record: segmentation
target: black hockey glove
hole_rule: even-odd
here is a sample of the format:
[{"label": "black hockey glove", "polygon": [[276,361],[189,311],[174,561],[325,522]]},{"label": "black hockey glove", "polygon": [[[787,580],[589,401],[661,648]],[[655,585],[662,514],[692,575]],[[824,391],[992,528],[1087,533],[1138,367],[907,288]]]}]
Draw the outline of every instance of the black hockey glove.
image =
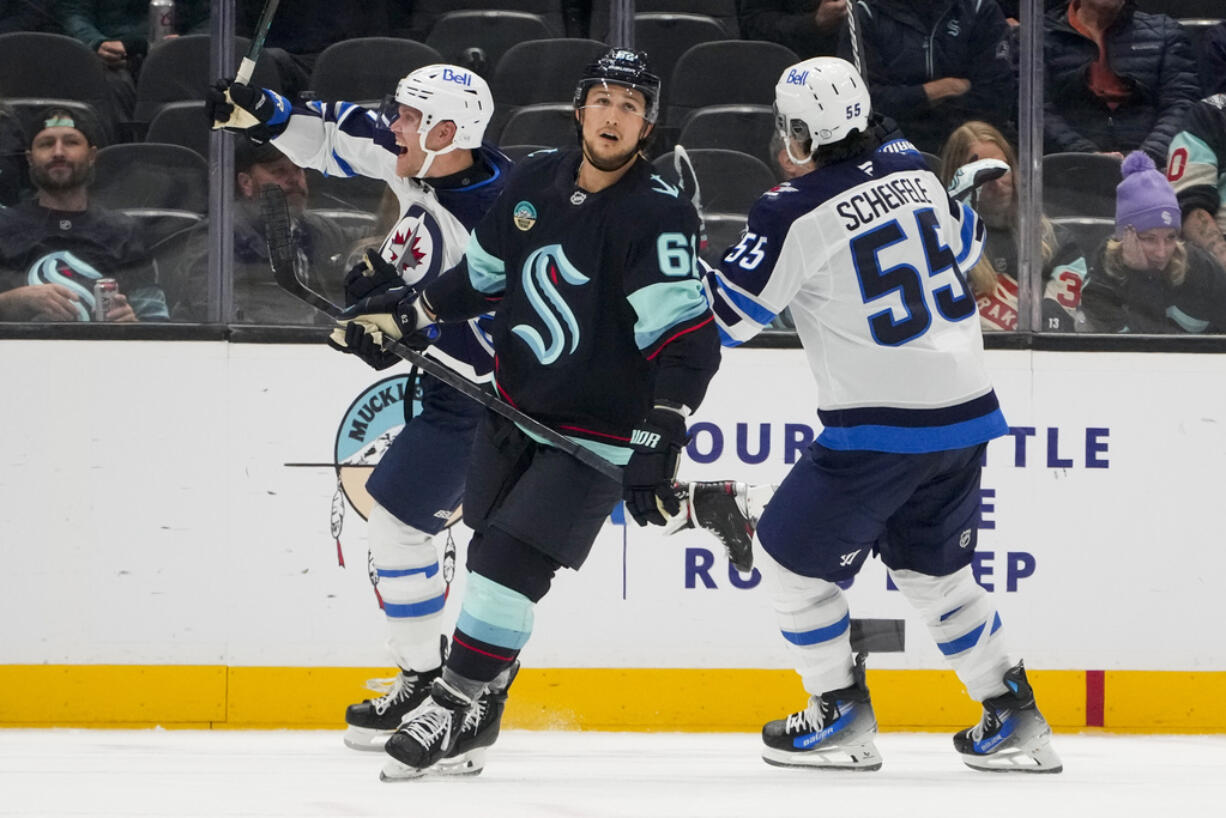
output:
[{"label": "black hockey glove", "polygon": [[623,470],[623,498],[627,509],[638,525],[666,525],[666,514],[670,517],[680,512],[680,503],[673,489],[673,483],[678,467],[680,451],[687,441],[685,420],[681,411],[658,404],[634,430],[631,437],[632,456]]},{"label": "black hockey glove", "polygon": [[429,346],[438,336],[438,328],[426,315],[418,297],[409,287],[392,288],[381,294],[365,298],[342,312],[337,328],[333,330],[328,340],[329,345],[338,350],[360,354],[362,349],[369,349],[356,333],[369,339],[374,346],[381,349],[384,337],[402,341],[411,348],[420,351]]},{"label": "black hockey glove", "polygon": [[265,142],[273,136],[267,122],[274,116],[276,106],[262,89],[236,83],[231,79],[221,79],[207,90],[205,100],[207,113],[214,129],[220,128],[235,133],[244,133],[255,142]]},{"label": "black hockey glove", "polygon": [[384,260],[376,248],[369,248],[363,257],[347,274],[344,282],[346,305],[351,306],[370,296],[380,294],[394,287],[403,285],[403,280],[393,265]]},{"label": "black hockey glove", "polygon": [[344,327],[343,343],[338,344],[332,336],[327,340],[330,345],[341,351],[353,354],[377,371],[381,371],[401,361],[401,357],[392,352],[384,351],[375,337],[378,333],[367,332],[363,325],[355,321],[350,321]]}]

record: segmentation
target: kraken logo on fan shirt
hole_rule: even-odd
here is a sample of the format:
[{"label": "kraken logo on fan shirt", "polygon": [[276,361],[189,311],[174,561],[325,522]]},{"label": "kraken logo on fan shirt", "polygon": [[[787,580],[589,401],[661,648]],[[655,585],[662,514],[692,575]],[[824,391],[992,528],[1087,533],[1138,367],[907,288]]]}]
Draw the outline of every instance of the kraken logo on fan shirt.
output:
[{"label": "kraken logo on fan shirt", "polygon": [[80,321],[91,321],[95,304],[93,289],[94,282],[103,277],[100,272],[68,251],[59,251],[45,255],[32,264],[27,273],[27,283],[31,285],[54,284],[65,287],[72,291],[77,300],[72,304]]},{"label": "kraken logo on fan shirt", "polygon": [[556,286],[559,278],[572,285],[583,285],[591,280],[575,268],[567,258],[561,244],[551,244],[534,251],[524,263],[523,285],[526,296],[542,320],[549,335],[548,345],[536,329],[526,324],[517,324],[511,330],[526,343],[544,366],[557,362],[565,347],[566,333],[563,328],[563,321],[570,336],[569,352],[573,353],[578,348],[581,333],[573,312]]}]

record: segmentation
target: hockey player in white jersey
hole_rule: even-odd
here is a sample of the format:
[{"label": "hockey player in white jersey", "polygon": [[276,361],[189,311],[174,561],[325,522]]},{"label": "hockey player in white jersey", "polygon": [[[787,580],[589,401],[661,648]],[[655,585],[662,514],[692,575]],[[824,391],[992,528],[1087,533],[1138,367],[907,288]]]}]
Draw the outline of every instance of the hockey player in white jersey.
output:
[{"label": "hockey player in white jersey", "polygon": [[794,163],[813,161],[816,170],[766,192],[753,207],[743,237],[707,276],[708,290],[725,345],[746,341],[789,307],[818,387],[821,434],[772,496],[757,526],[759,557],[781,628],[810,698],[805,709],[763,726],[764,760],[774,765],[875,771],[883,763],[874,742],[877,727],[861,657],[852,658],[848,601],[837,583],[853,578],[871,554],[879,556],[900,591],[921,614],[934,640],[972,697],[984,704],[981,723],[955,734],[953,743],[967,765],[977,769],[1060,772],[1062,764],[1050,745],[1050,728],[1038,710],[1022,664],[1007,657],[995,605],[974,579],[971,567],[980,516],[980,466],[987,441],[1008,432],[985,368],[976,304],[963,276],[982,252],[984,228],[971,208],[954,202],[908,141],[885,136],[862,79],[846,61],[822,56],[785,69],[776,88],[776,123]]},{"label": "hockey player in white jersey", "polygon": [[[268,140],[297,164],[345,178],[360,175],[385,180],[397,197],[402,215],[382,243],[345,278],[349,304],[403,284],[420,290],[461,259],[470,232],[502,190],[510,166],[506,156],[481,142],[494,108],[486,81],[470,71],[454,65],[429,65],[404,76],[380,111],[345,102],[293,103],[272,91],[220,81],[209,97],[210,114],[217,127],[245,131],[254,138]],[[441,674],[445,588],[434,539],[461,500],[473,437],[484,408],[431,377],[421,377],[421,414],[410,417],[369,478],[366,486],[375,501],[368,529],[372,573],[388,627],[388,647],[400,670],[388,694],[347,708],[345,743],[354,749],[381,750],[404,716],[426,699],[431,682]],[[427,353],[475,381],[489,381],[494,361],[482,317],[444,327]],[[479,751],[496,739],[508,682],[505,678],[483,697],[454,751],[436,770],[469,774],[480,771]],[[400,361],[360,330],[338,348],[354,353],[378,370]]]}]

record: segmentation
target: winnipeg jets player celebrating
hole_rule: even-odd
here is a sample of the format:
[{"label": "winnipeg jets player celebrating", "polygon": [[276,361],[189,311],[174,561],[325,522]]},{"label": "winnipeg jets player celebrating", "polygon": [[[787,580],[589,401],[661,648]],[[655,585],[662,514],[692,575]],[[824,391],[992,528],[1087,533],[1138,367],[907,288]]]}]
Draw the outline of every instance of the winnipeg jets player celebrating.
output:
[{"label": "winnipeg jets player celebrating", "polygon": [[953,736],[965,764],[977,769],[1059,772],[1062,768],[1020,662],[1014,664],[1004,652],[1000,615],[971,572],[979,520],[981,459],[987,441],[1008,431],[985,368],[976,305],[963,277],[981,253],[984,230],[971,208],[949,201],[942,184],[905,140],[884,145],[865,84],[848,62],[816,57],[785,70],[776,88],[776,121],[794,163],[813,161],[816,169],[763,195],[750,211],[746,232],[707,281],[725,345],[745,341],[789,306],[817,383],[823,432],[770,499],[757,529],[774,607],[810,699],[807,708],[763,727],[764,760],[775,765],[874,770],[883,763],[874,744],[876,725],[861,658],[852,661],[847,600],[836,583],[853,578],[871,554],[879,555],[899,589],[921,613],[931,634],[972,697],[983,703],[982,722]]},{"label": "winnipeg jets player celebrating", "polygon": [[428,286],[420,297],[392,292],[356,306],[351,324],[409,337],[432,321],[460,321],[497,303],[492,333],[497,355],[495,386],[505,400],[616,464],[625,464],[623,486],[490,412],[477,435],[465,493],[464,520],[475,532],[468,554],[469,580],[443,676],[433,683],[431,697],[386,744],[393,761],[383,768],[385,779],[414,778],[446,758],[486,686],[512,665],[532,632],[535,608],[561,567],[578,569],[584,562],[603,523],[620,498],[637,521],[664,524],[660,503],[675,513],[679,505],[671,487],[690,412],[700,404],[719,359],[718,335],[694,264],[698,218],[691,204],[658,176],[639,154],[657,119],[660,85],[639,53],[614,48],[586,69],[573,97],[581,150],[549,152],[525,160],[471,238],[463,263]]},{"label": "winnipeg jets player celebrating", "polygon": [[[499,151],[482,145],[482,137],[494,109],[487,83],[474,73],[453,65],[431,65],[414,71],[400,81],[381,113],[346,102],[293,104],[271,91],[220,82],[209,101],[216,124],[268,140],[297,164],[340,176],[362,175],[385,180],[397,196],[402,216],[380,246],[346,277],[346,290],[350,304],[398,285],[419,290],[460,260],[469,233],[503,188],[509,163]],[[345,742],[353,748],[379,750],[404,716],[422,702],[441,671],[440,638],[445,589],[433,538],[460,502],[473,436],[483,409],[429,376],[421,377],[421,413],[409,420],[366,482],[375,503],[370,515],[368,533],[372,564],[389,631],[388,645],[401,671],[386,696],[348,707]],[[475,380],[489,380],[493,352],[477,320],[445,326],[429,353]],[[345,348],[379,370],[400,361],[356,328]],[[506,689],[487,694],[483,707],[482,735],[466,737],[479,744],[493,741]],[[460,745],[452,767],[474,773]]]}]

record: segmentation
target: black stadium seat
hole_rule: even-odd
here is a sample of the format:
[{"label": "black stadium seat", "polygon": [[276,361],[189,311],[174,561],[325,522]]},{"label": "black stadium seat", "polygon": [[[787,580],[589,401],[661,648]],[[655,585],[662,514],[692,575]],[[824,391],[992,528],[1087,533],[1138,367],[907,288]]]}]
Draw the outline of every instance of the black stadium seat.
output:
[{"label": "black stadium seat", "polygon": [[[154,44],[144,62],[138,81],[134,119],[138,122],[149,123],[163,105],[173,102],[204,99],[208,87],[216,78],[211,75],[211,39],[209,35],[197,34],[163,40]],[[252,79],[253,85],[279,91],[281,87],[279,77],[271,61],[265,56],[258,61]],[[250,41],[244,37],[235,37],[235,54],[246,54]]]},{"label": "black stadium seat", "polygon": [[209,154],[209,145],[212,132],[203,100],[189,100],[168,103],[160,107],[150,123],[144,141],[174,144],[190,148],[207,159]]},{"label": "black stadium seat", "polygon": [[429,35],[440,18],[449,13],[465,10],[491,11],[496,10],[514,11],[536,15],[541,18],[553,36],[563,36],[565,32],[561,0],[415,0],[412,4],[411,29],[414,35],[423,39]]},{"label": "black stadium seat", "polygon": [[140,208],[187,211],[203,215],[207,210],[209,179],[208,162],[194,150],[179,145],[155,143],[126,143],[103,148],[97,153],[95,182],[91,190],[91,200],[106,207],[121,209]]},{"label": "black stadium seat", "polygon": [[543,145],[553,147],[568,147],[576,144],[576,124],[573,105],[569,103],[543,103],[521,107],[509,116],[499,138],[500,142],[510,145]]},{"label": "black stadium seat", "polygon": [[[634,7],[636,14],[657,13],[703,15],[714,19],[724,31],[723,37],[734,39],[740,38],[740,30],[737,12],[737,0],[636,0]],[[596,39],[606,39],[610,25],[610,4],[604,0],[593,4],[591,20],[590,36]]]},{"label": "black stadium seat", "polygon": [[697,109],[690,114],[682,124],[678,142],[688,149],[699,148],[723,148],[740,151],[761,159],[770,165],[774,159],[770,154],[770,144],[774,130],[774,118],[771,105],[720,105]]},{"label": "black stadium seat", "polygon": [[11,103],[16,99],[68,99],[88,104],[95,113],[105,141],[114,141],[118,122],[113,112],[105,67],[96,54],[78,40],[62,35],[38,32],[13,32],[0,35],[0,97]]},{"label": "black stadium seat", "polygon": [[737,104],[756,104],[769,105],[773,103],[775,85],[785,68],[799,62],[799,58],[787,47],[772,42],[727,40],[699,44],[686,51],[679,59],[671,75],[669,103],[666,121],[669,125],[680,126],[692,110],[712,105]]},{"label": "black stadium seat", "polygon": [[[445,61],[467,67],[489,80],[502,55],[512,46],[523,41],[549,38],[552,34],[541,17],[523,12],[474,10],[447,13],[437,21],[424,42],[438,51]],[[472,49],[479,49],[479,55],[473,53]]]},{"label": "black stadium seat", "polygon": [[[737,151],[721,149],[686,149],[698,179],[703,210],[714,212],[745,214],[762,193],[775,186],[777,182],[770,168],[760,159]],[[675,164],[675,152],[671,151],[655,159],[653,163],[666,181],[676,185],[679,178]]]},{"label": "black stadium seat", "polygon": [[1104,154],[1083,152],[1058,152],[1045,155],[1042,163],[1043,211],[1049,218],[1066,217],[1114,217],[1116,187],[1121,180],[1120,159]]},{"label": "black stadium seat", "polygon": [[318,57],[311,75],[310,89],[317,100],[332,101],[369,102],[381,100],[388,95],[394,93],[398,80],[419,67],[443,62],[441,55],[434,49],[420,42],[392,37],[364,37],[345,40],[327,47]]},{"label": "black stadium seat", "polygon": [[488,139],[497,142],[503,126],[515,108],[530,104],[572,102],[576,83],[584,68],[609,48],[603,43],[587,39],[555,38],[528,41],[515,45],[504,54],[495,70],[491,88],[495,104],[494,118],[487,134]]},{"label": "black stadium seat", "polygon": [[634,48],[647,53],[649,66],[663,81],[661,111],[665,111],[670,95],[669,79],[678,60],[690,48],[701,43],[726,39],[728,35],[716,20],[706,15],[661,13],[642,13],[634,15]]}]

